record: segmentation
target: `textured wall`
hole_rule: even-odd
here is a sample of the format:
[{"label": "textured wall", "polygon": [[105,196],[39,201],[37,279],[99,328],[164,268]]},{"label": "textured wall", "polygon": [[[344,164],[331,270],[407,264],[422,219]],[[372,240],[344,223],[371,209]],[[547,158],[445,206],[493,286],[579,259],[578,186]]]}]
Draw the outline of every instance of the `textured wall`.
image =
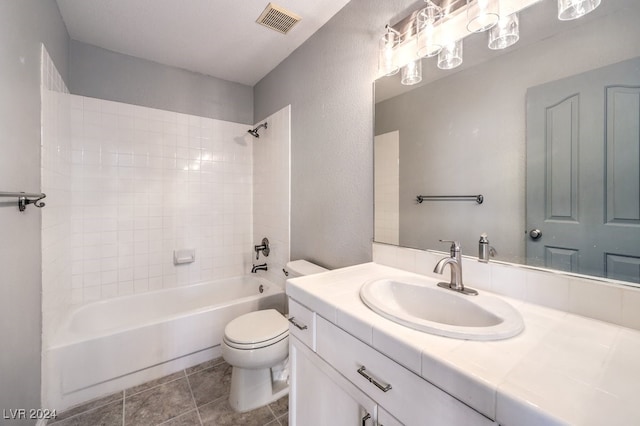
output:
[{"label": "textured wall", "polygon": [[69,65],[69,89],[73,94],[120,102],[211,118],[247,124],[253,123],[253,93],[251,87],[118,53],[73,40],[70,44]]},{"label": "textured wall", "polygon": [[291,259],[305,258],[331,268],[371,261],[371,242],[373,235],[373,83],[376,76],[378,40],[387,23],[403,13],[414,1],[353,0],[322,28],[254,87],[254,110],[255,122],[291,103],[292,127]]},{"label": "textured wall", "polygon": [[[51,0],[0,1],[0,131],[0,173],[1,191],[38,191],[40,187],[40,76],[41,41],[45,45],[63,77],[67,77],[68,36],[55,2]],[[40,210],[31,206],[21,214],[13,202],[6,202],[3,198],[0,202],[0,220],[2,236],[0,242],[0,340],[3,344],[0,353],[0,409],[38,408],[40,403],[41,313],[41,295]],[[35,420],[3,420],[4,424],[35,424]]]}]

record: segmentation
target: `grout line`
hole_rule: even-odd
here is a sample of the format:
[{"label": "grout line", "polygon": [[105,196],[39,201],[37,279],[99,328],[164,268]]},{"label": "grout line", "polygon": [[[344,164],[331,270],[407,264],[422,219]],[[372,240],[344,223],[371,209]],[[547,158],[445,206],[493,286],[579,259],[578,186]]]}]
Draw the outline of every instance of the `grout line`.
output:
[{"label": "grout line", "polygon": [[288,419],[288,414],[289,414],[287,410],[287,413],[282,415],[281,416],[277,418],[278,423],[282,426],[284,424],[279,420],[284,418],[287,417]]},{"label": "grout line", "polygon": [[[66,420],[75,418],[79,416],[93,411],[104,407],[108,405],[116,403],[118,400],[113,401],[90,408],[68,417],[58,420],[57,419],[53,422],[47,424],[53,425],[60,422],[66,421]],[[122,394],[122,399],[124,402],[124,391],[120,391]],[[81,404],[79,406],[90,403],[91,400]],[[78,407],[73,407],[64,411],[68,411]],[[64,415],[64,412],[60,413]]]},{"label": "grout line", "polygon": [[186,368],[184,371],[187,382],[192,399],[193,402],[195,407],[197,416],[198,416],[199,424],[201,425],[203,424],[202,419],[200,415],[199,408],[194,395],[191,384],[189,379],[189,375],[186,374]]},{"label": "grout line", "polygon": [[184,412],[173,417],[162,422],[154,426],[162,426],[168,424],[181,417],[185,416],[195,410],[189,410],[185,412]]},{"label": "grout line", "polygon": [[279,421],[277,419],[277,415],[276,417],[275,413],[270,404],[267,404],[267,406],[271,413],[273,417],[279,425]]},{"label": "grout line", "polygon": [[125,426],[125,401],[126,395],[124,391],[123,390],[122,408],[122,426]]},{"label": "grout line", "polygon": [[[134,393],[129,393],[129,396],[133,396],[156,388],[163,385],[167,384],[172,383],[183,378],[187,377],[184,371],[182,369],[183,375],[184,373],[183,377],[178,377],[172,380],[162,382],[152,387],[141,390]],[[172,373],[170,374],[154,380],[159,380],[165,377],[166,377],[176,373]],[[149,382],[145,382],[138,386],[141,386]],[[126,389],[123,391],[126,395],[127,394]],[[134,388],[132,387],[133,388],[128,388],[130,389]]]},{"label": "grout line", "polygon": [[[185,374],[187,377],[194,374],[213,368],[220,365],[224,363],[226,361],[221,357],[219,357],[219,362],[215,364],[209,365],[211,366],[201,368],[190,373],[187,373],[187,369],[184,370]],[[198,364],[200,365],[210,361],[206,361],[204,363]],[[214,360],[209,360],[212,361]]]}]

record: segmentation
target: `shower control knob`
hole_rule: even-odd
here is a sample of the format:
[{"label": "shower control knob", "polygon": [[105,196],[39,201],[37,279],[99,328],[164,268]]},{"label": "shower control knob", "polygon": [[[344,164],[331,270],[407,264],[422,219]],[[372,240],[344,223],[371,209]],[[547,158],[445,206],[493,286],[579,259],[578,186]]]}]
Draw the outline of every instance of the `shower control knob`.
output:
[{"label": "shower control knob", "polygon": [[532,229],[529,233],[529,235],[532,240],[536,240],[540,239],[542,235],[542,231],[538,229]]}]

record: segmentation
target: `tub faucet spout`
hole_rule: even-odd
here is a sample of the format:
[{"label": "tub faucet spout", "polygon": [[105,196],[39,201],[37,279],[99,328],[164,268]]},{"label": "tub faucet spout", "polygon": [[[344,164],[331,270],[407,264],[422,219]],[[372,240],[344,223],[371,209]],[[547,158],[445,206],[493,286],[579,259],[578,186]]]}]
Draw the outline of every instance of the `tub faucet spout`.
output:
[{"label": "tub faucet spout", "polygon": [[251,273],[257,273],[257,271],[262,270],[267,271],[268,269],[267,264],[265,263],[263,264],[257,265],[253,264],[253,266],[251,270]]}]

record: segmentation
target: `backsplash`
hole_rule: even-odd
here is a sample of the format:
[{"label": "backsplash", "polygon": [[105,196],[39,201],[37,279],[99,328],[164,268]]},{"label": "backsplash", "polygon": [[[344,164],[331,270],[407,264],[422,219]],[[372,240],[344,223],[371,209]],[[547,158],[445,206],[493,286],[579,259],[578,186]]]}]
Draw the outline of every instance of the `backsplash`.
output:
[{"label": "backsplash", "polygon": [[[640,330],[640,289],[628,286],[586,278],[571,276],[556,272],[530,268],[501,262],[480,263],[475,257],[463,257],[463,275],[465,285],[535,304]],[[374,262],[423,275],[449,281],[449,272],[445,270],[445,276],[434,273],[433,269],[437,261],[449,254],[401,247],[373,242],[372,250]]]}]

